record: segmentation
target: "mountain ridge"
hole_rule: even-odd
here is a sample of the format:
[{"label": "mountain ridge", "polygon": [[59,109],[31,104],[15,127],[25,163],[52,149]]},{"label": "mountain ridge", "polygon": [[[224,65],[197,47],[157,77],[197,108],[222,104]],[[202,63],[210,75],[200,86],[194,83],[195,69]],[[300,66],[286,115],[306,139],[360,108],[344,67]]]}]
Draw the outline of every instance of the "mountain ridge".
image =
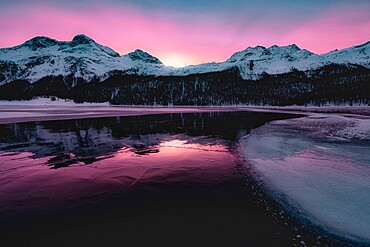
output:
[{"label": "mountain ridge", "polygon": [[295,44],[284,46],[273,45],[267,48],[262,46],[250,47],[234,53],[224,62],[214,62],[177,68],[166,66],[157,58],[144,51],[138,49],[125,55],[121,55],[109,47],[98,44],[91,38],[83,34],[78,34],[70,41],[60,41],[44,36],[37,36],[19,45],[13,47],[0,49],[0,85],[16,80],[26,80],[32,83],[46,76],[72,76],[89,82],[98,78],[101,82],[118,72],[122,74],[134,74],[146,76],[183,76],[225,71],[235,68],[239,70],[240,76],[246,80],[256,80],[265,74],[281,74],[296,70],[301,71],[311,71],[332,64],[349,65],[356,64],[370,69],[370,42],[340,50],[336,50],[319,55],[305,49],[301,49]]}]

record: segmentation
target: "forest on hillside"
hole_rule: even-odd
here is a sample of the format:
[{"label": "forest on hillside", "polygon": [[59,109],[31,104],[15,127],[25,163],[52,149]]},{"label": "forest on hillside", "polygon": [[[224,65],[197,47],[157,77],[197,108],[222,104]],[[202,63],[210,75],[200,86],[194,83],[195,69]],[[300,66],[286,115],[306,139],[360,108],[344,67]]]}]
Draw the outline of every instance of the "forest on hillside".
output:
[{"label": "forest on hillside", "polygon": [[77,102],[108,102],[119,105],[190,105],[194,106],[215,105],[274,105],[278,106],[291,105],[312,105],[341,104],[361,104],[370,105],[370,70],[358,65],[350,66],[330,65],[320,69],[304,72],[294,70],[288,73],[276,75],[263,74],[259,80],[243,80],[237,68],[221,72],[217,72],[184,76],[151,76],[129,75],[118,72],[102,82],[97,78],[88,83],[80,78],[57,76],[47,76],[32,84],[27,81],[19,80],[8,83],[0,87],[0,100],[17,100],[30,99],[40,96],[53,96],[71,99]]}]

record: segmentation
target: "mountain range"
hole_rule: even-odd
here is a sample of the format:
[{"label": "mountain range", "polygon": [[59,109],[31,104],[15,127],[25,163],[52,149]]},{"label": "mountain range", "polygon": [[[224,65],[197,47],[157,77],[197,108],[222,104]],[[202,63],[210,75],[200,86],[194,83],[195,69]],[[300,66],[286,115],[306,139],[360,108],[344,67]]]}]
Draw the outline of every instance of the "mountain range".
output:
[{"label": "mountain range", "polygon": [[273,74],[280,74],[289,72],[293,70],[305,71],[319,68],[331,64],[342,64],[346,65],[355,64],[370,68],[370,42],[360,45],[341,50],[336,50],[322,55],[318,55],[307,50],[301,49],[295,44],[287,46],[272,46],[268,48],[261,46],[251,47],[235,53],[226,61],[219,63],[209,63],[178,68],[166,66],[157,58],[139,49],[122,56],[110,48],[97,43],[92,39],[82,34],[76,36],[70,41],[59,41],[46,37],[36,37],[18,46],[0,49],[0,58],[1,74],[0,83],[3,84],[18,79],[34,82],[45,76],[72,75],[77,78],[82,78],[88,82],[97,77],[102,81],[118,71],[127,74],[132,74],[162,76],[181,76],[193,74],[198,74],[228,70],[234,67],[238,68],[243,79],[258,79],[262,73]]},{"label": "mountain range", "polygon": [[[127,101],[117,103],[155,104],[159,98],[160,104],[237,104],[256,103],[255,101],[235,99],[217,101],[202,99],[188,91],[186,87],[198,89],[201,80],[203,91],[207,91],[210,97],[224,85],[225,91],[233,83],[237,83],[242,91],[254,90],[245,82],[264,82],[267,78],[270,82],[293,76],[294,80],[284,79],[289,84],[297,80],[296,76],[301,79],[300,87],[308,81],[319,79],[325,76],[324,70],[332,74],[345,76],[350,81],[360,78],[367,83],[370,66],[370,42],[340,50],[335,50],[325,54],[319,55],[301,48],[294,44],[287,46],[272,46],[267,48],[262,46],[250,47],[235,53],[226,61],[218,63],[214,62],[177,68],[166,66],[157,58],[139,49],[122,56],[110,48],[99,44],[87,36],[81,34],[76,36],[70,41],[59,41],[46,37],[36,37],[18,46],[0,49],[0,98],[6,98],[10,96],[4,90],[11,91],[11,99],[24,98],[16,95],[23,91],[26,98],[41,95],[55,95],[73,98],[79,85],[91,84],[93,97],[81,99],[91,101],[112,100],[122,93],[122,89],[129,84],[140,89],[136,94],[148,93],[154,96],[148,101]],[[163,90],[174,93],[178,91],[179,95],[170,97],[164,96]],[[307,92],[314,90],[313,86],[308,84],[302,88]],[[215,80],[221,84],[217,86],[217,90],[213,89]],[[96,85],[105,82],[106,87],[99,86],[100,93]],[[150,92],[150,88],[158,91],[158,86],[164,88],[157,92]],[[43,85],[53,90],[44,89],[39,85]],[[189,101],[191,97],[196,97],[195,101]],[[128,91],[125,96],[133,97]],[[180,81],[189,83],[183,85]],[[55,88],[57,84],[62,88]],[[273,84],[271,88],[277,86]],[[189,99],[184,101],[184,97]]]}]

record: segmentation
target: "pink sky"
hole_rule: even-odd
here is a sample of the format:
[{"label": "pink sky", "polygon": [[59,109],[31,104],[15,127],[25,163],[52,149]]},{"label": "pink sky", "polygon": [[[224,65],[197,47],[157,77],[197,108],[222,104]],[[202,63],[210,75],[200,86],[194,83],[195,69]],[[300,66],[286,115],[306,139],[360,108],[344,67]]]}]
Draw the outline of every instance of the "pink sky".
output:
[{"label": "pink sky", "polygon": [[8,47],[20,44],[33,37],[38,35],[51,37],[60,40],[70,40],[77,34],[83,33],[92,38],[99,43],[111,47],[122,55],[139,48],[157,57],[167,65],[180,66],[216,61],[224,61],[237,51],[242,50],[249,46],[263,45],[267,47],[275,44],[280,45],[286,45],[294,43],[301,47],[320,54],[336,49],[340,49],[370,41],[370,25],[369,4],[363,3],[351,7],[341,4],[326,9],[312,18],[299,19],[296,15],[285,17],[258,18],[237,14],[233,16],[221,16],[216,12],[190,14],[165,10],[150,11],[131,4],[119,5],[109,5],[95,4],[85,8],[71,8],[63,6],[35,3],[9,7],[4,6],[0,12],[0,47]]}]

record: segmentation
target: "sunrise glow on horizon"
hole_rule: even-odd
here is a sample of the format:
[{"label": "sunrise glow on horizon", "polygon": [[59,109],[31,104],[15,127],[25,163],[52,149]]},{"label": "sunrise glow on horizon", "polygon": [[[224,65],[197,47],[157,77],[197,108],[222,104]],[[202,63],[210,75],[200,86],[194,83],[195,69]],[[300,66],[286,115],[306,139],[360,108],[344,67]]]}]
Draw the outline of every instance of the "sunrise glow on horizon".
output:
[{"label": "sunrise glow on horizon", "polygon": [[207,0],[200,3],[193,1],[148,1],[144,0],[132,1],[109,0],[104,2],[82,0],[77,2],[56,0],[52,1],[29,1],[15,0],[13,1],[0,1],[0,47],[11,47],[22,43],[36,36],[46,36],[59,40],[70,40],[77,34],[85,34],[101,44],[110,47],[122,55],[141,49],[160,59],[164,64],[176,67],[215,61],[220,62],[229,58],[234,52],[242,50],[250,46],[264,46],[297,44],[298,46],[319,54],[364,43],[370,40],[370,1],[310,1],[309,3],[286,0],[282,1],[213,1]]}]

